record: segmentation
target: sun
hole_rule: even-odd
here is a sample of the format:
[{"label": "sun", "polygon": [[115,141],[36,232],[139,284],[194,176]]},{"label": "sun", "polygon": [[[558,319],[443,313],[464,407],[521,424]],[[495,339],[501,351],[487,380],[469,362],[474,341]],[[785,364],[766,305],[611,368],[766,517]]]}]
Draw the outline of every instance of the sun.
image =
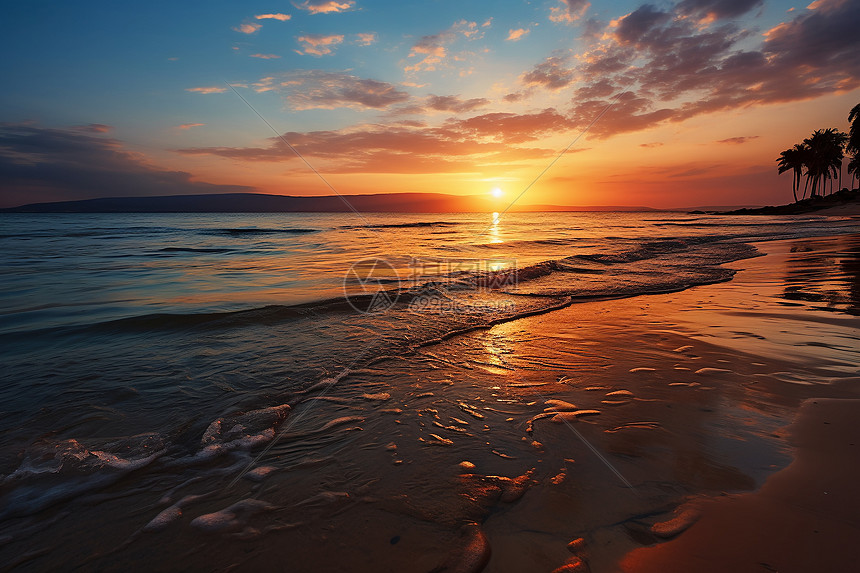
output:
[{"label": "sun", "polygon": [[497,188],[492,189],[491,193],[493,197],[498,198],[499,198],[504,194],[503,190],[497,187]]}]

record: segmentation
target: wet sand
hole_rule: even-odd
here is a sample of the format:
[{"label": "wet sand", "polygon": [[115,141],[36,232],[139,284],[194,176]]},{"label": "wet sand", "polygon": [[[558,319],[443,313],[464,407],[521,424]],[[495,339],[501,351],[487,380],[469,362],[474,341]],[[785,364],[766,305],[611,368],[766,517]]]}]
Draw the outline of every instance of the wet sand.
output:
[{"label": "wet sand", "polygon": [[25,570],[63,569],[266,570],[288,567],[295,571],[620,571],[711,570],[839,571],[856,556],[856,547],[843,541],[857,536],[858,494],[849,490],[858,462],[843,459],[857,444],[856,412],[860,393],[860,235],[763,243],[758,247],[768,255],[729,264],[739,271],[733,281],[672,293],[584,303],[457,336],[349,373],[334,384],[292,397],[286,406],[224,417],[203,436],[218,445],[248,433],[268,440],[268,449],[232,450],[182,466],[163,460],[69,506],[42,511],[38,526],[11,532],[0,540],[0,558]]},{"label": "wet sand", "polygon": [[752,572],[771,571],[850,571],[856,569],[860,556],[860,496],[857,491],[857,479],[860,474],[860,423],[860,399],[808,399],[803,404],[790,430],[789,441],[795,449],[795,459],[790,466],[770,477],[761,489],[754,493],[693,501],[686,509],[701,516],[690,529],[669,542],[633,551],[623,559],[623,571],[651,572],[724,571]]},{"label": "wet sand", "polygon": [[[621,562],[621,570],[630,572],[713,571],[854,571],[860,558],[860,497],[856,485],[860,470],[860,400],[856,399],[860,382],[858,320],[841,315],[841,310],[857,317],[857,290],[860,285],[856,261],[834,254],[853,250],[856,258],[858,243],[845,245],[845,240],[822,238],[803,242],[789,241],[758,246],[771,255],[762,262],[773,268],[780,259],[786,270],[782,296],[795,303],[776,301],[779,305],[797,304],[789,313],[771,312],[756,303],[752,311],[726,312],[723,326],[716,320],[708,329],[726,342],[726,329],[738,326],[730,317],[733,313],[748,320],[756,316],[787,320],[762,329],[763,320],[750,321],[749,326],[763,337],[751,346],[765,357],[790,356],[793,361],[818,366],[836,375],[810,379],[790,370],[777,378],[811,388],[783,433],[794,458],[789,466],[771,475],[761,488],[751,493],[699,497],[682,507],[696,518],[694,524],[674,539],[629,552]],[[764,270],[751,270],[740,275],[736,287],[748,282],[762,285],[765,291],[778,285],[778,280],[769,285]],[[842,289],[836,287],[838,268],[847,266],[854,269],[842,276]],[[793,393],[772,388],[783,398]],[[830,321],[821,311],[836,312]],[[832,329],[821,326],[829,323],[840,326]]]}]

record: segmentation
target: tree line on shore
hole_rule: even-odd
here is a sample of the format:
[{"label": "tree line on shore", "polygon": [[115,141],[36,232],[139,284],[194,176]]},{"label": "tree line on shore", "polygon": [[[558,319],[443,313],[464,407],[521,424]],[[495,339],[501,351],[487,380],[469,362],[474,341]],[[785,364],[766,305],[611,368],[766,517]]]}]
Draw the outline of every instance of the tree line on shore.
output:
[{"label": "tree line on shore", "polygon": [[830,185],[830,192],[833,193],[833,183],[838,180],[838,189],[842,189],[842,170],[846,151],[850,155],[846,170],[851,177],[852,189],[855,178],[860,180],[860,103],[850,110],[848,118],[850,125],[848,134],[833,128],[817,130],[808,138],[781,153],[777,159],[779,174],[789,171],[793,173],[792,189],[796,203],[798,199],[798,194],[804,175],[806,179],[800,199],[805,199],[808,190],[811,197],[824,195],[828,181]]}]

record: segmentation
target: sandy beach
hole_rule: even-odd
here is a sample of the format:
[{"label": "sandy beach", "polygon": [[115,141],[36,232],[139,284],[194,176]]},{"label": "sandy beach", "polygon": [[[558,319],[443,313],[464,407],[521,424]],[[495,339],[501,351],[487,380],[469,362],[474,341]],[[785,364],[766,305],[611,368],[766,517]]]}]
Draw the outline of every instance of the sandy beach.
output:
[{"label": "sandy beach", "polygon": [[855,217],[860,216],[860,204],[851,204],[827,208],[813,213],[817,215],[832,216],[846,216]]},{"label": "sandy beach", "polygon": [[[570,307],[565,311],[564,330],[600,332],[600,344],[626,348],[629,361],[611,363],[607,388],[629,388],[640,402],[622,405],[631,420],[623,432],[602,423],[603,436],[589,435],[600,450],[630,457],[616,466],[642,494],[648,480],[638,474],[648,462],[663,462],[663,486],[686,490],[674,509],[654,507],[619,524],[584,528],[569,535],[576,543],[575,557],[557,570],[608,571],[850,571],[860,555],[852,540],[858,539],[860,498],[856,491],[859,400],[857,236],[758,243],[766,256],[729,265],[741,270],[732,282],[694,288],[681,293]],[[694,435],[699,424],[712,428],[692,439],[675,420],[686,399],[666,400],[662,413],[646,401],[662,402],[668,393],[661,385],[695,395],[707,402],[685,422]],[[489,570],[515,571],[507,564],[516,557],[506,553],[504,558],[492,561]],[[623,500],[623,494],[602,508],[609,514]],[[668,348],[684,341],[676,336],[686,337],[690,347]],[[737,440],[733,446],[715,445],[721,439]],[[679,360],[666,360],[670,352],[680,352]],[[548,330],[544,317],[533,319]]]}]

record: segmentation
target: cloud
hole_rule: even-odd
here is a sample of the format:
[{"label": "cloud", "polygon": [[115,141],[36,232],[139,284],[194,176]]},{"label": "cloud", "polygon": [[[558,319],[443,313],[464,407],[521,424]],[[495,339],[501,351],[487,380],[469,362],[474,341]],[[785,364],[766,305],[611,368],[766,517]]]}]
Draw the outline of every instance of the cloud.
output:
[{"label": "cloud", "polygon": [[350,9],[355,4],[355,0],[346,0],[339,2],[332,0],[306,0],[305,2],[299,3],[293,3],[297,8],[305,10],[312,14],[331,13],[343,12]]},{"label": "cloud", "polygon": [[483,38],[484,34],[475,21],[460,20],[453,25],[451,29],[453,32],[458,33],[471,40],[475,40]]},{"label": "cloud", "polygon": [[656,148],[661,147],[665,144],[661,142],[651,142],[649,143],[644,143],[639,145],[639,147],[646,148]]},{"label": "cloud", "polygon": [[860,3],[847,0],[818,0],[807,9],[786,15],[789,20],[771,28],[756,43],[755,37],[729,20],[758,6],[753,1],[714,2],[681,0],[689,14],[714,14],[729,21],[711,21],[704,25],[694,17],[681,17],[646,3],[606,26],[590,20],[585,38],[590,44],[574,58],[552,55],[519,78],[529,91],[506,95],[505,101],[513,101],[538,89],[554,91],[576,87],[570,106],[564,113],[578,128],[584,128],[609,106],[614,95],[627,91],[589,132],[589,137],[598,138],[648,129],[667,122],[681,122],[698,115],[742,107],[806,100],[860,88],[860,37],[851,25],[860,20]]},{"label": "cloud", "polygon": [[104,124],[91,123],[85,125],[75,126],[71,128],[76,131],[84,133],[106,133],[112,130],[112,126]]},{"label": "cloud", "polygon": [[[324,162],[326,171],[332,173],[405,173],[480,172],[493,166],[517,167],[516,161],[551,158],[555,151],[528,145],[550,132],[569,129],[570,122],[553,108],[532,114],[490,113],[466,119],[450,119],[439,126],[431,127],[421,122],[408,121],[392,125],[369,124],[335,131],[289,132],[282,136],[304,156],[316,162]],[[295,160],[295,156],[280,138],[270,138],[268,146],[246,148],[212,147],[178,149],[178,153],[189,155],[213,155],[237,160],[278,162]]]},{"label": "cloud", "polygon": [[82,133],[77,129],[50,129],[32,125],[0,124],[0,185],[4,190],[1,201],[5,207],[35,202],[75,200],[99,197],[240,192],[252,192],[254,188],[241,186],[219,185],[192,181],[191,174],[180,171],[167,171],[150,164],[143,156],[124,150],[120,141],[90,133]]},{"label": "cloud", "polygon": [[249,57],[257,58],[262,59],[278,59],[282,56],[274,54],[263,54],[260,53],[256,54],[251,54]]},{"label": "cloud", "polygon": [[272,13],[268,14],[264,14],[256,15],[255,18],[259,20],[266,19],[272,19],[280,21],[286,21],[291,19],[291,15],[280,13]]},{"label": "cloud", "polygon": [[356,43],[361,46],[368,46],[376,43],[378,39],[376,33],[358,33]]},{"label": "cloud", "polygon": [[427,104],[428,108],[438,111],[443,111],[457,113],[469,112],[489,104],[489,100],[482,98],[474,98],[466,100],[459,99],[459,96],[442,96],[430,95],[427,99]]},{"label": "cloud", "polygon": [[258,31],[263,25],[256,23],[244,23],[238,26],[233,28],[233,30],[241,33],[248,34],[252,34]]},{"label": "cloud", "polygon": [[446,45],[452,42],[455,37],[450,31],[446,31],[439,34],[431,35],[422,37],[411,49],[408,58],[422,58],[413,64],[405,67],[404,72],[432,71],[436,70],[436,66],[442,63],[447,55],[447,50]]},{"label": "cloud", "polygon": [[760,136],[757,135],[753,136],[743,136],[733,137],[716,141],[716,143],[721,144],[727,144],[736,145],[743,144],[749,141],[759,138]]},{"label": "cloud", "polygon": [[[412,73],[426,71],[435,71],[441,66],[446,65],[449,58],[448,47],[461,37],[467,41],[473,41],[483,38],[484,34],[482,28],[488,27],[491,23],[492,17],[479,27],[478,22],[463,20],[457,21],[448,29],[436,34],[424,36],[413,45],[407,58],[411,63],[403,68],[406,73]],[[454,55],[452,59],[460,61],[465,59],[465,55]]]},{"label": "cloud", "polygon": [[763,5],[763,0],[683,0],[675,7],[680,14],[695,16],[710,21],[726,18],[736,18],[750,11]]},{"label": "cloud", "polygon": [[531,31],[528,29],[520,28],[518,29],[510,29],[508,36],[505,40],[512,41],[517,41],[521,39]]},{"label": "cloud", "polygon": [[615,36],[621,44],[634,44],[649,37],[649,33],[655,30],[659,30],[661,25],[672,19],[672,15],[668,12],[664,12],[649,4],[646,4],[641,6],[634,11],[624,16],[618,20],[616,28]]},{"label": "cloud", "polygon": [[560,6],[555,6],[550,8],[550,14],[549,19],[554,22],[560,22],[571,23],[580,19],[584,16],[591,4],[586,0],[559,0]]},{"label": "cloud", "polygon": [[574,72],[569,66],[569,59],[563,56],[551,56],[520,77],[521,83],[527,86],[539,86],[547,89],[553,91],[559,90],[568,86],[574,81],[575,77]]},{"label": "cloud", "polygon": [[576,90],[576,99],[585,100],[606,97],[614,93],[618,90],[618,86],[607,79],[600,79],[586,86],[581,87]]},{"label": "cloud", "polygon": [[505,102],[509,103],[513,103],[521,101],[527,97],[528,93],[526,92],[513,92],[507,94],[502,98]]},{"label": "cloud", "polygon": [[449,127],[477,138],[488,138],[509,143],[520,143],[537,140],[550,133],[561,132],[571,129],[573,125],[569,119],[554,109],[550,108],[538,112],[521,114],[496,112],[446,123]]},{"label": "cloud", "polygon": [[[577,101],[570,110],[568,116],[572,124],[582,129],[590,126],[588,133],[589,137],[596,138],[603,138],[618,134],[639,131],[653,126],[674,117],[676,111],[667,107],[662,107],[655,109],[655,105],[647,98],[639,96],[632,92],[625,92],[614,104],[610,101],[600,100]],[[600,116],[600,121],[594,121]]]},{"label": "cloud", "polygon": [[224,87],[212,86],[207,87],[202,87],[188,88],[187,87],[185,91],[197,93],[206,94],[224,93],[228,89]]},{"label": "cloud", "polygon": [[302,44],[303,51],[296,50],[300,54],[308,54],[317,56],[321,56],[331,54],[336,46],[343,42],[345,35],[332,35],[310,34],[303,36],[298,36],[297,41]]},{"label": "cloud", "polygon": [[185,123],[187,124],[182,124],[174,127],[178,128],[176,129],[187,130],[196,127],[201,127],[207,125],[204,123]]},{"label": "cloud", "polygon": [[278,91],[282,93],[292,108],[298,110],[343,108],[364,109],[384,109],[397,104],[405,103],[410,97],[407,92],[399,90],[392,84],[376,80],[361,78],[347,74],[320,70],[301,70],[264,78],[252,85],[257,92]]}]

